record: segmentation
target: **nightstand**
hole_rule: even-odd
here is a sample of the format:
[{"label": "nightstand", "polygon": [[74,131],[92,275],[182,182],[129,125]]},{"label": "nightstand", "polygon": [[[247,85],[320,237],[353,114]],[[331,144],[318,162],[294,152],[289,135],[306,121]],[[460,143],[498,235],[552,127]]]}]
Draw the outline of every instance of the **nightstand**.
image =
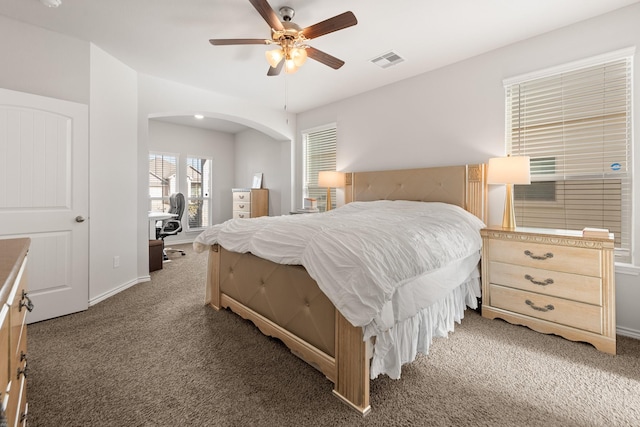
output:
[{"label": "nightstand", "polygon": [[267,189],[232,188],[233,206],[233,218],[253,218],[261,216],[268,216],[268,205],[269,193]]},{"label": "nightstand", "polygon": [[480,231],[483,240],[482,259],[482,316],[491,319],[500,318],[514,324],[523,325],[542,333],[558,335],[570,340],[588,342],[601,351],[612,354],[616,353],[614,246],[613,238],[583,237],[581,231],[562,231],[522,228],[507,230],[500,227],[489,227]]}]

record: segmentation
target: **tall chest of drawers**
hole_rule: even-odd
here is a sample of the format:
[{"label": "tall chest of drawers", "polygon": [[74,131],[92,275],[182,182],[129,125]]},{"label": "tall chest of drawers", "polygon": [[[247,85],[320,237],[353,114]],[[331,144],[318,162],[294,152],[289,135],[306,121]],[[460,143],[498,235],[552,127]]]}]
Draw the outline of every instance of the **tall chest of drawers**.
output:
[{"label": "tall chest of drawers", "polygon": [[490,227],[480,231],[483,239],[482,262],[482,316],[489,318],[500,318],[512,323],[526,326],[539,332],[558,335],[570,340],[589,342],[599,350],[612,354],[616,353],[614,250],[614,239],[583,237],[580,232],[565,231],[554,233],[532,229],[505,230],[499,227]]},{"label": "tall chest of drawers", "polygon": [[252,218],[262,216],[268,216],[269,189],[264,189],[232,188],[233,200],[233,218]]},{"label": "tall chest of drawers", "polygon": [[2,415],[7,426],[15,426],[26,425],[28,408],[26,400],[27,352],[27,336],[26,315],[33,307],[26,293],[27,271],[26,273],[27,254],[31,240],[27,238],[0,240],[0,283],[2,287],[0,291],[0,346],[2,350],[0,356],[0,391],[2,407]]}]

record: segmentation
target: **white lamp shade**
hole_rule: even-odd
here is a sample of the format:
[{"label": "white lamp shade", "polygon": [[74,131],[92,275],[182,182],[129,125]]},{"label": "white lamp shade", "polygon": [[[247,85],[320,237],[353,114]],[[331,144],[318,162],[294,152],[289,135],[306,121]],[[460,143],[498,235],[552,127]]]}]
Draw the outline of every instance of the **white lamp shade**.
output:
[{"label": "white lamp shade", "polygon": [[489,158],[487,180],[487,184],[531,184],[530,167],[530,156],[508,156],[510,157]]},{"label": "white lamp shade", "polygon": [[341,172],[333,171],[320,171],[318,177],[318,183],[319,187],[336,188],[345,186],[345,174]]}]

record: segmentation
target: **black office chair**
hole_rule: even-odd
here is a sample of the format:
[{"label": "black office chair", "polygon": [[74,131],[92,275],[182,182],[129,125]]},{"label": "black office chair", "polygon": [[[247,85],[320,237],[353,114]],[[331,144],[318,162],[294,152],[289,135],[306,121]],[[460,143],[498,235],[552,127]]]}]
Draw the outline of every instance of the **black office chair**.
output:
[{"label": "black office chair", "polygon": [[[177,215],[176,217],[162,221],[162,226],[156,229],[156,238],[163,240],[163,248],[164,246],[164,238],[168,236],[173,236],[182,231],[182,224],[181,220],[185,209],[185,199],[183,193],[175,193],[170,196],[170,205],[168,213]],[[165,259],[167,259],[167,252],[180,252],[184,257],[185,251],[169,248],[164,248],[163,253]]]}]

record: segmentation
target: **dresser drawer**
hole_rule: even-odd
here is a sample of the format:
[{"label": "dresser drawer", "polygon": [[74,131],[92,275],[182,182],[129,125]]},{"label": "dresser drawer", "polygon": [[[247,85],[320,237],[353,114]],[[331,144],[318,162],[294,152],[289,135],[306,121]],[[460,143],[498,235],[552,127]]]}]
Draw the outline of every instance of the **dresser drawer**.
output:
[{"label": "dresser drawer", "polygon": [[489,279],[491,283],[543,294],[582,302],[595,305],[602,305],[602,279],[599,277],[587,276],[576,274],[516,265],[499,262],[490,262]]},{"label": "dresser drawer", "polygon": [[251,216],[250,212],[240,211],[234,211],[233,214],[233,219],[240,219],[251,218]]},{"label": "dresser drawer", "polygon": [[251,210],[251,203],[247,201],[248,202],[234,202],[233,205],[233,211],[236,212],[234,211],[250,212]]},{"label": "dresser drawer", "polygon": [[602,307],[563,299],[491,284],[491,306],[517,313],[599,334],[603,333],[602,320]]},{"label": "dresser drawer", "polygon": [[234,203],[237,202],[250,202],[251,200],[251,192],[249,191],[233,191],[233,199]]},{"label": "dresser drawer", "polygon": [[506,263],[539,268],[549,270],[579,274],[598,277],[602,277],[602,269],[599,251],[587,248],[562,246],[549,244],[499,240],[489,240],[489,249],[491,260]]}]

